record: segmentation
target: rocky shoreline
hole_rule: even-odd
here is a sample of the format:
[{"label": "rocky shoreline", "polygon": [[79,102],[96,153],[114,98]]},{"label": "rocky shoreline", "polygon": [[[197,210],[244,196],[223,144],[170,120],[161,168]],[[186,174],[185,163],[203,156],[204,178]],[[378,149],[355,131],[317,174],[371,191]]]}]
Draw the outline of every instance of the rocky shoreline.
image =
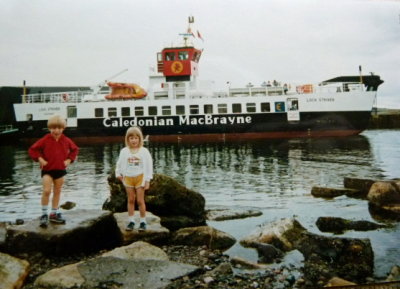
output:
[{"label": "rocky shoreline", "polygon": [[[400,281],[399,264],[393,264],[392,271],[386,278],[374,279],[374,254],[369,238],[347,238],[339,236],[346,230],[360,231],[377,230],[397,223],[400,219],[400,189],[398,180],[381,181],[347,178],[343,181],[345,188],[313,188],[310,193],[314,197],[329,199],[345,195],[349,197],[363,198],[369,202],[369,210],[383,222],[376,223],[363,220],[347,220],[343,218],[320,217],[316,224],[320,231],[335,233],[329,236],[312,233],[307,230],[294,218],[285,218],[269,223],[259,225],[252,233],[237,241],[230,235],[206,225],[207,220],[224,220],[257,216],[261,213],[255,210],[224,208],[206,211],[204,199],[200,194],[189,190],[165,176],[157,175],[146,200],[153,212],[147,213],[148,229],[144,232],[125,232],[126,212],[122,212],[126,202],[125,193],[120,184],[110,175],[111,196],[104,204],[107,210],[73,210],[64,212],[68,221],[66,225],[51,225],[46,229],[39,228],[37,220],[20,220],[14,224],[0,224],[0,276],[6,289],[11,288],[37,289],[42,288],[171,288],[318,288],[324,286],[366,284]],[[259,259],[256,263],[223,253],[238,241],[243,246],[257,250]],[[296,250],[304,256],[303,266],[299,268],[282,260],[286,254]],[[175,204],[174,210],[169,209]]]}]

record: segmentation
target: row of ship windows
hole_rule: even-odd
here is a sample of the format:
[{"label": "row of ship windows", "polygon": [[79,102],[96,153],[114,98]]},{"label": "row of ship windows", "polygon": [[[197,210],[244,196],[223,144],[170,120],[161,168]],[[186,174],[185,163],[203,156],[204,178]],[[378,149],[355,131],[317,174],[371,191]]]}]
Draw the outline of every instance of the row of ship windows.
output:
[{"label": "row of ship windows", "polygon": [[[164,115],[162,116],[177,115],[186,115],[186,106],[182,105],[175,105],[175,114],[172,113],[173,106],[163,106],[159,107],[155,106],[144,107],[140,106],[136,106],[133,108],[135,116],[145,116],[143,115],[151,116]],[[257,107],[256,103],[247,103],[244,108],[241,103],[233,103],[230,108],[231,109],[229,112],[236,113],[240,113],[244,112],[251,113],[257,113]],[[189,105],[188,110],[189,114],[194,115],[203,113],[206,114],[214,114],[214,106],[211,104],[206,104],[202,106],[196,105]],[[228,112],[228,104],[218,104],[215,111],[219,114],[227,114]],[[107,111],[107,117],[118,117],[118,112],[116,107],[109,107]],[[259,104],[259,112],[270,112],[270,103],[267,102]],[[122,107],[120,114],[123,117],[127,117],[131,116],[131,107]],[[104,108],[95,108],[95,117],[104,117]]]}]

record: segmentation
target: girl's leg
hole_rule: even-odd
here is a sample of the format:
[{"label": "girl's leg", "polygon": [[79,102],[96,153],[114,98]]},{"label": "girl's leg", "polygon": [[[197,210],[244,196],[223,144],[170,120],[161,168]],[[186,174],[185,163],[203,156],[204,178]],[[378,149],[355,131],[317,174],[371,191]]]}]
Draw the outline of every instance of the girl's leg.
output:
[{"label": "girl's leg", "polygon": [[132,217],[133,215],[134,217],[135,207],[135,200],[136,198],[135,189],[131,187],[124,187],[126,188],[127,196],[127,202],[128,216]]},{"label": "girl's leg", "polygon": [[145,218],[146,212],[146,207],[144,197],[144,191],[145,193],[144,187],[138,187],[140,188],[136,188],[137,197],[137,201],[139,209],[140,214],[140,218]]}]

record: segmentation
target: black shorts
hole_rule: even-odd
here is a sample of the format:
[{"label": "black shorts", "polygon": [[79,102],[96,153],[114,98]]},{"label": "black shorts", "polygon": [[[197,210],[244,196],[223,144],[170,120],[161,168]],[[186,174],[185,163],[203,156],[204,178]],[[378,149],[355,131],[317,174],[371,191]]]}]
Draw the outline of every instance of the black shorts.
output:
[{"label": "black shorts", "polygon": [[50,170],[48,171],[42,170],[41,174],[42,178],[44,175],[48,175],[52,177],[54,179],[56,179],[61,178],[67,174],[66,170]]}]

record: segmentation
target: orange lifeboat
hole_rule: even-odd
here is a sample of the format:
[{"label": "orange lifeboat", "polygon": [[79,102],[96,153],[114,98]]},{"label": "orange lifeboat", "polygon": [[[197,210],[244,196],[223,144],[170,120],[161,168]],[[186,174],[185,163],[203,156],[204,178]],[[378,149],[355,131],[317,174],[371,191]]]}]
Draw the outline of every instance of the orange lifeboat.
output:
[{"label": "orange lifeboat", "polygon": [[112,82],[108,82],[107,85],[112,88],[111,94],[106,95],[105,98],[109,100],[119,100],[136,99],[140,99],[148,95],[147,94],[147,93],[143,88],[136,84],[132,83],[124,83]]}]

